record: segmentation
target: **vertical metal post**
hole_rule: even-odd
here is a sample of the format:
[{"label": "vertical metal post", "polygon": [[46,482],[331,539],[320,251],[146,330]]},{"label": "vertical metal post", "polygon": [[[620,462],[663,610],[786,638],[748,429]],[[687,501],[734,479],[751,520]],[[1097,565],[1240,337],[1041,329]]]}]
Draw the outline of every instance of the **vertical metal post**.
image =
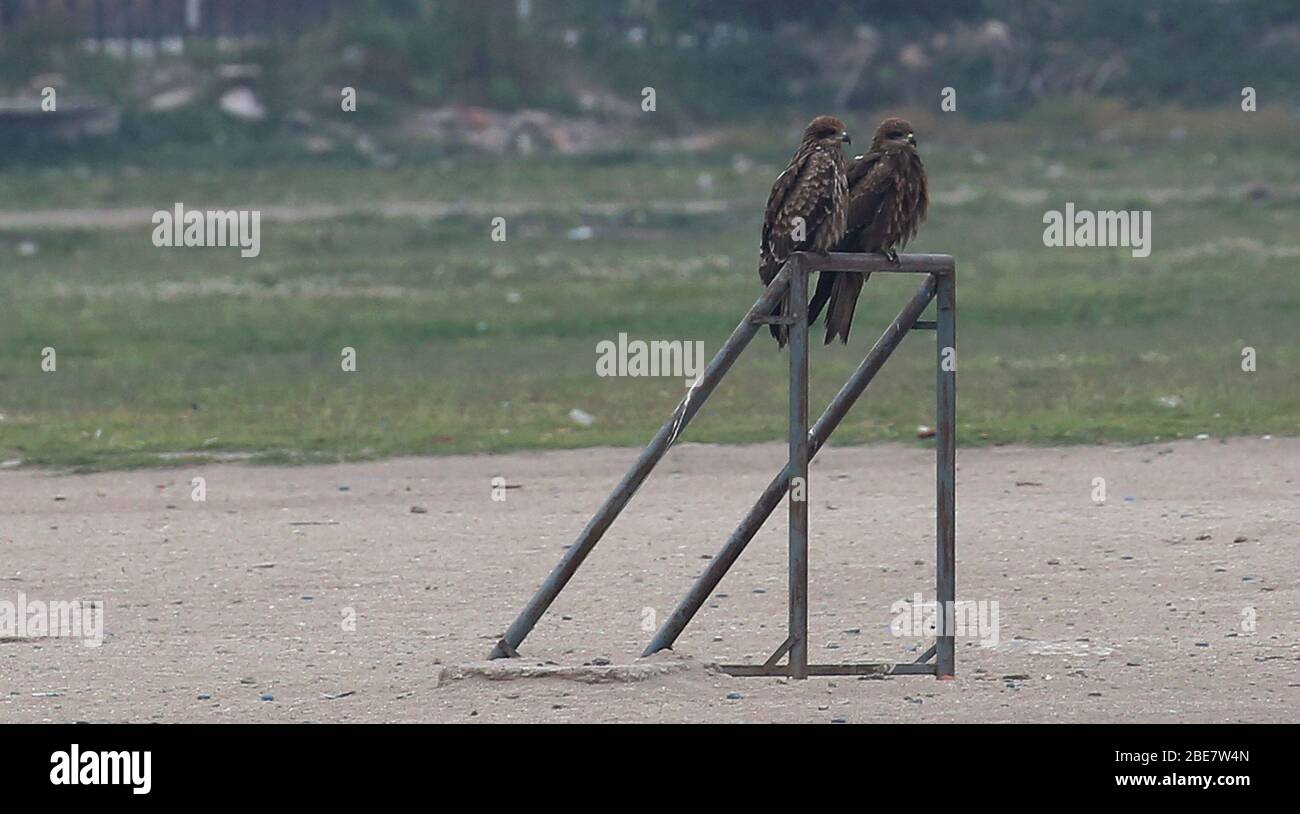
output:
[{"label": "vertical metal post", "polygon": [[941,679],[953,677],[955,668],[955,461],[956,439],[956,319],[955,274],[949,273],[938,276],[936,332],[937,360],[936,407],[936,528],[937,544],[936,591],[938,619],[943,626],[936,639],[936,676]]},{"label": "vertical metal post", "polygon": [[788,491],[789,521],[789,572],[788,576],[789,634],[792,644],[789,654],[789,676],[803,680],[808,674],[808,466],[809,454],[808,431],[808,308],[806,263],[799,259],[790,280],[789,297],[791,306],[788,312],[795,321],[790,327],[789,408],[789,461],[790,485]]}]

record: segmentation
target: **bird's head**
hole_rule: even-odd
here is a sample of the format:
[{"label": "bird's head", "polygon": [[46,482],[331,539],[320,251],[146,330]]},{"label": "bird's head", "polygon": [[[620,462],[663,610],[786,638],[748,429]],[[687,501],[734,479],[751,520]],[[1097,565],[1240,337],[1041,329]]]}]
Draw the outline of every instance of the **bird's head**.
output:
[{"label": "bird's head", "polygon": [[831,116],[818,116],[811,121],[805,129],[803,137],[804,142],[821,142],[831,145],[837,146],[841,143],[851,143],[851,139],[843,122],[838,118]]},{"label": "bird's head", "polygon": [[876,131],[873,138],[873,148],[914,149],[917,143],[912,125],[907,120],[897,117],[890,117],[881,122]]}]

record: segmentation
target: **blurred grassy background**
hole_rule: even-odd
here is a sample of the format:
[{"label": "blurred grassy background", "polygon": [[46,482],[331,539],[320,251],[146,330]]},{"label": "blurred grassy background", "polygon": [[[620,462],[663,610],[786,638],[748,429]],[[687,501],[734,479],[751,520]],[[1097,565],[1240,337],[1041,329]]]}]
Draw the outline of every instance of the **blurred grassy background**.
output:
[{"label": "blurred grassy background", "polygon": [[[860,146],[885,112],[912,116],[932,182],[931,218],[910,250],[953,253],[959,261],[960,442],[1069,443],[1300,432],[1300,238],[1300,117],[1276,96],[1300,52],[1285,46],[1299,29],[1280,2],[1217,3],[1211,18],[1177,13],[1177,4],[1042,4],[1016,17],[1017,3],[927,4],[893,15],[880,4],[827,4],[805,14],[788,2],[659,4],[658,15],[625,4],[539,3],[523,24],[501,28],[505,5],[366,2],[314,30],[222,48],[198,40],[181,55],[137,63],[84,52],[70,33],[32,23],[0,34],[0,84],[14,94],[54,81],[62,94],[121,110],[114,135],[61,143],[19,128],[0,130],[0,461],[102,469],[228,456],[271,462],[644,443],[685,393],[681,379],[598,378],[596,343],[613,338],[702,340],[711,356],[760,291],[755,265],[762,204],[807,118],[840,103]],[[740,442],[780,439],[785,431],[785,357],[761,334],[685,435],[687,441]],[[437,104],[504,112],[533,106],[597,132],[591,148],[488,151],[412,133],[411,122]],[[915,439],[917,426],[933,423],[932,337],[910,336],[836,436],[836,443]],[[192,208],[264,208],[261,256],[243,260],[236,249],[155,249],[148,214],[178,202]],[[1127,249],[1044,248],[1042,214],[1070,202],[1087,209],[1151,209],[1152,256],[1134,259]],[[813,409],[825,404],[917,282],[878,274],[863,293],[851,346],[813,349]],[[228,84],[212,79],[234,63],[265,105],[265,117],[242,120],[218,108]],[[1263,94],[1259,113],[1239,110],[1239,88],[1253,82]],[[338,85],[360,88],[360,114],[338,111]],[[639,112],[641,85],[657,85],[662,115]],[[193,87],[185,105],[161,112],[149,100]],[[840,69],[857,53],[868,55],[857,83],[845,86]],[[938,112],[940,86],[957,85],[960,113]],[[823,55],[804,34],[815,24],[834,32]],[[41,349],[56,348],[58,372],[41,372]],[[507,242],[490,240],[495,215],[507,217]],[[1242,372],[1242,347],[1257,349],[1258,371]],[[341,371],[342,348],[357,349],[358,371]],[[595,417],[589,426],[569,418],[575,408]]]},{"label": "blurred grassy background", "polygon": [[[385,169],[285,167],[214,174],[131,166],[92,173],[70,194],[66,170],[12,171],[4,178],[5,208],[170,206],[345,204],[356,212],[322,219],[263,223],[261,257],[242,261],[235,249],[156,250],[147,227],[0,229],[6,316],[0,323],[0,449],[29,463],[106,467],[158,462],[166,452],[245,453],[271,461],[642,443],[684,393],[680,379],[597,378],[596,343],[613,337],[702,339],[710,356],[759,293],[754,260],[762,200],[795,135],[743,131],[702,152],[623,151],[593,160],[506,158]],[[959,258],[960,434],[963,443],[1126,441],[1300,431],[1300,279],[1296,273],[1300,178],[1295,124],[1278,121],[1271,137],[1211,127],[1206,113],[1183,113],[1197,138],[1081,146],[1042,138],[1043,128],[967,125],[953,138],[937,115],[918,126],[935,196],[931,217],[913,249],[953,253]],[[784,356],[761,334],[688,432],[687,440],[733,442],[777,439],[784,430]],[[910,337],[837,436],[838,443],[913,438],[917,424],[932,424],[932,341],[924,334]],[[1070,201],[1081,207],[1153,209],[1153,252],[1134,259],[1127,250],[1044,248],[1042,213]],[[814,349],[814,403],[825,403],[916,284],[878,274],[864,294],[851,346]],[[401,201],[448,203],[453,214],[376,215]],[[1178,113],[1126,117],[1139,135]],[[490,241],[491,216],[507,213],[507,242]],[[58,372],[41,372],[40,350],[56,347]],[[1258,372],[1241,371],[1241,349],[1257,348]],[[341,371],[340,351],[357,348],[358,371]],[[589,427],[568,418],[574,407],[596,417]]]}]

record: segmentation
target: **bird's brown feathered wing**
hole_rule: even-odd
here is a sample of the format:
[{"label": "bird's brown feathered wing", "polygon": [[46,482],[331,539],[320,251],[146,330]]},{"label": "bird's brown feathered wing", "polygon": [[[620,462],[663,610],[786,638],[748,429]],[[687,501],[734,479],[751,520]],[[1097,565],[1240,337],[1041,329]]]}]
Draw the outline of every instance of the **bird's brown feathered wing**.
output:
[{"label": "bird's brown feathered wing", "polygon": [[[760,249],[759,275],[765,285],[775,277],[790,254],[797,251],[827,252],[841,238],[845,227],[844,203],[847,193],[843,154],[839,147],[805,138],[790,163],[774,183],[765,208]],[[783,348],[788,338],[787,325],[770,325],[770,330]],[[797,217],[803,219],[803,242],[796,240]],[[788,297],[781,302],[780,314],[788,314]]]},{"label": "bird's brown feathered wing", "polygon": [[[849,161],[846,174],[849,187],[846,211],[846,230],[832,250],[847,252],[880,252],[903,248],[915,235],[928,210],[927,178],[920,157],[913,149],[874,149]],[[827,306],[825,343],[830,344],[836,336],[847,342],[857,299],[863,285],[870,275],[840,272],[822,272],[809,311],[810,323],[818,317],[823,307]]]}]

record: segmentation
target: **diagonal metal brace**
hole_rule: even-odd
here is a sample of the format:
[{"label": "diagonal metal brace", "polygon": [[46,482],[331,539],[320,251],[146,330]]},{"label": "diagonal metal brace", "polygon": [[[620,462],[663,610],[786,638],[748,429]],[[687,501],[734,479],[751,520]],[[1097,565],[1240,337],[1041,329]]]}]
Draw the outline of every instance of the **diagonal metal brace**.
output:
[{"label": "diagonal metal brace", "polygon": [[792,648],[795,643],[795,636],[789,636],[766,661],[763,666],[765,668],[770,668],[777,664],[784,655]]},{"label": "diagonal metal brace", "polygon": [[[671,646],[785,495],[789,485],[790,473],[788,464],[771,482],[740,524],[661,627],[643,653],[646,657]],[[931,274],[879,339],[809,432],[809,459],[814,457],[927,307],[937,291],[937,275]]]},{"label": "diagonal metal brace", "polygon": [[632,467],[597,511],[489,655],[489,660],[517,655],[517,649],[653,469],[687,425],[760,328],[754,318],[770,314],[787,290],[794,269],[788,262],[781,269],[713,358],[700,378],[650,442]]}]

